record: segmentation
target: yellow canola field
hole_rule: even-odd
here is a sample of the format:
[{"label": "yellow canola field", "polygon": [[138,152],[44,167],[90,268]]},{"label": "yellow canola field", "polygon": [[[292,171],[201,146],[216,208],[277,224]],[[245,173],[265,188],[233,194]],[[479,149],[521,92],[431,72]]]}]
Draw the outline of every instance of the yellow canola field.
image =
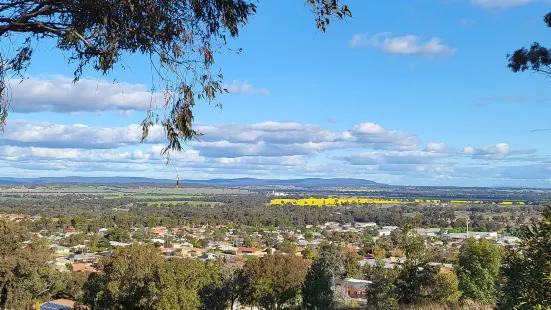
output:
[{"label": "yellow canola field", "polygon": [[[408,199],[402,199],[390,198],[386,199],[378,198],[362,198],[352,197],[332,198],[316,198],[294,199],[272,199],[270,202],[271,205],[282,205],[289,204],[299,206],[334,206],[347,204],[392,204],[413,202],[418,203],[441,203],[442,201],[438,199],[415,199],[412,201]],[[449,203],[456,204],[483,204],[486,202],[479,200],[450,200]],[[520,202],[503,201],[497,203],[503,205],[525,205],[525,202],[518,201]],[[496,201],[491,203],[496,204]]]},{"label": "yellow canola field", "polygon": [[407,202],[409,201],[406,199],[390,199],[368,198],[358,198],[351,197],[347,198],[317,198],[295,199],[275,199],[271,200],[270,205],[279,205],[290,204],[300,206],[331,206],[342,205],[347,203],[354,204],[391,204]]}]

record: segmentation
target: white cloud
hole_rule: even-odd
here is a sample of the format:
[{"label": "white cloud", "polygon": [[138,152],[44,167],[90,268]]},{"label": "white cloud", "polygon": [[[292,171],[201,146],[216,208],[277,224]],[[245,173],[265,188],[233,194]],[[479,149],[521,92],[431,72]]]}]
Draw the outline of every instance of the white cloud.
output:
[{"label": "white cloud", "polygon": [[233,94],[242,95],[248,95],[269,96],[270,92],[266,89],[258,89],[256,88],[251,84],[246,81],[242,82],[235,80],[230,84],[227,84],[223,85],[223,88],[227,89],[229,93]]},{"label": "white cloud", "polygon": [[14,80],[10,82],[12,89],[12,106],[15,112],[23,113],[48,111],[61,113],[82,112],[98,112],[112,110],[120,110],[124,111],[135,110],[145,111],[162,106],[164,102],[163,96],[159,93],[151,93],[144,84],[116,83],[111,83],[104,80],[82,79],[73,84],[72,78],[56,75],[45,78],[33,77],[22,81]]},{"label": "white cloud", "polygon": [[358,125],[353,126],[349,133],[351,134],[350,139],[363,144],[372,144],[374,149],[388,149],[411,150],[415,149],[419,143],[419,139],[413,134],[387,129],[377,124],[371,123],[363,123]]},{"label": "white cloud", "polygon": [[487,145],[479,148],[475,148],[470,146],[465,147],[461,149],[460,154],[470,155],[474,159],[480,159],[493,160],[504,159],[511,155],[532,154],[536,152],[536,150],[530,149],[512,149],[509,144],[505,143],[498,143],[493,145]]},{"label": "white cloud", "polygon": [[425,150],[429,152],[433,152],[442,153],[446,152],[447,148],[447,147],[444,143],[440,142],[438,143],[428,143]]},{"label": "white cloud", "polygon": [[[14,79],[10,81],[11,91],[13,95],[11,106],[16,113],[51,112],[75,114],[81,112],[87,112],[100,113],[106,111],[117,111],[118,115],[126,117],[131,116],[133,111],[144,111],[153,110],[164,107],[167,97],[161,92],[151,92],[146,85],[117,82],[113,83],[108,81],[83,78],[74,84],[72,78],[59,75],[45,77],[32,77],[22,81]],[[269,95],[269,91],[265,89],[257,89],[247,82],[234,81],[230,84],[225,86],[231,94],[247,94],[265,96]]]},{"label": "white cloud", "polygon": [[[129,145],[137,145],[141,139],[141,130],[138,124],[134,124],[123,127],[93,127],[80,124],[67,125],[48,123],[37,123],[33,124],[20,120],[9,121],[4,134],[0,134],[0,145],[31,146],[55,148],[73,148],[96,149],[105,149]],[[164,142],[165,136],[162,128],[156,126],[150,132],[147,141],[153,143],[160,143]]]},{"label": "white cloud", "polygon": [[[79,175],[143,175],[148,176],[165,173],[171,176],[176,173],[187,178],[242,177],[246,176],[295,177],[356,177],[360,176],[378,181],[391,181],[398,184],[417,180],[415,184],[454,184],[460,180],[481,180],[486,183],[496,179],[501,183],[523,179],[539,180],[551,178],[548,157],[532,155],[536,150],[516,149],[505,142],[478,147],[469,146],[457,149],[442,142],[422,143],[416,135],[386,128],[376,123],[360,123],[345,131],[332,131],[315,124],[304,124],[293,122],[264,122],[252,124],[218,124],[197,126],[205,135],[201,142],[191,142],[185,152],[172,154],[170,165],[166,166],[166,158],[161,153],[165,137],[161,128],[155,127],[151,132],[151,139],[140,145],[141,132],[136,124],[120,127],[94,127],[81,124],[66,125],[47,123],[31,123],[15,120],[10,122],[6,133],[0,135],[0,169],[3,175],[48,175],[52,174]],[[543,169],[536,173],[536,168]],[[476,167],[468,166],[477,163]]]},{"label": "white cloud", "polygon": [[438,56],[452,56],[456,50],[441,43],[441,39],[434,37],[424,41],[418,36],[410,35],[391,37],[389,32],[375,34],[370,37],[365,34],[355,34],[349,43],[350,47],[370,47],[379,49],[386,53],[392,54],[411,55]]}]

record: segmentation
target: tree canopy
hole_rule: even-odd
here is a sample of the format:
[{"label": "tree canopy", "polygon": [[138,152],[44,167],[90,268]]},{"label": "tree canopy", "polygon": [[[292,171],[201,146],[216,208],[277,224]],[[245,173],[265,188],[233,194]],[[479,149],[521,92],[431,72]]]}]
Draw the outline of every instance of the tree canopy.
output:
[{"label": "tree canopy", "polygon": [[507,254],[504,265],[503,271],[505,282],[502,288],[502,294],[499,299],[498,305],[498,309],[551,309],[551,267],[550,263],[551,259],[551,206],[547,206],[542,213],[542,217],[539,223],[535,224],[531,228],[526,227],[524,232],[522,245],[517,249],[510,250]]},{"label": "tree canopy", "polygon": [[[220,106],[216,96],[227,91],[223,87],[223,74],[213,67],[216,53],[227,47],[227,38],[238,36],[240,28],[246,25],[250,17],[255,14],[257,7],[254,0],[210,0],[206,1],[188,0],[177,1],[165,0],[79,0],[12,0],[0,2],[0,39],[17,38],[10,45],[11,55],[7,49],[0,54],[0,129],[4,129],[10,105],[9,80],[13,75],[23,78],[26,70],[31,63],[36,44],[45,41],[55,42],[55,47],[69,55],[69,62],[75,66],[74,81],[78,81],[85,68],[91,68],[105,75],[109,74],[116,66],[121,64],[125,55],[140,54],[149,58],[153,77],[152,92],[162,92],[164,99],[160,104],[167,113],[157,113],[152,104],[142,124],[142,139],[146,138],[151,127],[157,124],[163,126],[168,141],[164,153],[181,150],[183,142],[200,137],[201,133],[193,129],[193,106],[199,101],[213,102]],[[342,19],[351,15],[350,9],[339,0],[305,0],[314,15],[317,27],[323,32],[333,18]]]},{"label": "tree canopy", "polygon": [[53,254],[49,246],[45,241],[33,236],[23,227],[16,223],[9,222],[0,218],[0,309],[15,309],[48,298],[59,289],[59,273],[53,269],[50,263]]},{"label": "tree canopy", "polygon": [[[523,47],[515,51],[511,54],[507,55],[508,61],[508,67],[514,72],[523,72],[527,70],[544,74],[544,75],[551,76],[551,49],[545,47],[535,41],[529,48]],[[551,27],[551,13],[549,13],[544,16],[543,20],[547,27]]]},{"label": "tree canopy", "polygon": [[281,309],[287,305],[292,305],[297,303],[297,298],[299,295],[307,273],[309,262],[295,255],[277,255],[268,255],[247,262],[242,271],[242,295],[240,299],[242,303],[259,306],[263,309],[271,309],[269,310]]},{"label": "tree canopy", "polygon": [[500,276],[500,270],[504,253],[502,249],[487,240],[476,240],[470,237],[462,246],[459,253],[457,264],[457,273],[459,280],[459,286],[465,297],[474,300],[487,302],[491,302],[495,301],[495,296],[498,286],[497,286]]},{"label": "tree canopy", "polygon": [[203,304],[198,292],[214,281],[215,268],[209,267],[202,261],[187,259],[166,259],[161,256],[158,249],[150,245],[120,248],[114,251],[113,256],[105,258],[100,264],[105,273],[95,273],[90,276],[84,286],[84,293],[83,302],[93,309],[161,309],[165,310],[172,309],[197,309]]}]

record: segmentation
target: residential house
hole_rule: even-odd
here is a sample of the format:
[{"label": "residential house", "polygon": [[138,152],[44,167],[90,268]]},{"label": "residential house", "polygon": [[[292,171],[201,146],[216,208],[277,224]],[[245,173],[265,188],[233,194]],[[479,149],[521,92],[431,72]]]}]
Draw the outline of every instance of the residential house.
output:
[{"label": "residential house", "polygon": [[340,282],[339,285],[346,288],[349,296],[353,298],[364,298],[366,294],[366,289],[368,285],[372,283],[371,281],[355,279],[348,279]]},{"label": "residential house", "polygon": [[256,248],[243,247],[239,247],[237,248],[237,252],[238,254],[251,255],[260,255],[261,253],[261,251],[260,250]]},{"label": "residential house", "polygon": [[110,246],[117,247],[123,247],[132,245],[130,243],[126,243],[114,241],[109,241]]},{"label": "residential house", "polygon": [[497,232],[471,232],[467,233],[449,233],[443,236],[447,239],[450,240],[464,240],[468,238],[481,239],[494,240],[498,238]]},{"label": "residential house", "polygon": [[378,231],[378,233],[379,237],[386,236],[390,236],[392,232],[392,230],[384,229],[382,229]]},{"label": "residential house", "polygon": [[77,230],[73,227],[68,227],[64,229],[65,233],[69,234],[71,233],[75,233],[76,231]]},{"label": "residential house", "polygon": [[218,250],[223,253],[227,254],[236,255],[238,251],[238,248],[236,247],[226,245],[222,245],[222,246],[217,247]]},{"label": "residential house", "polygon": [[52,247],[55,247],[55,253],[58,254],[69,254],[70,252],[70,248],[64,246],[60,246],[59,245],[55,246]]},{"label": "residential house", "polygon": [[92,254],[76,254],[74,255],[70,255],[67,257],[69,261],[70,260],[74,263],[93,263],[97,261],[99,257],[98,255]]},{"label": "residential house", "polygon": [[521,239],[517,237],[511,236],[502,236],[502,237],[498,239],[497,243],[500,245],[505,246],[513,246],[518,245],[521,241]]},{"label": "residential house", "polygon": [[75,301],[70,300],[66,299],[59,299],[44,303],[40,305],[40,310],[69,310],[73,309],[75,305]]},{"label": "residential house", "polygon": [[440,233],[441,229],[439,228],[419,228],[414,231],[417,235],[421,236],[432,237],[436,237],[441,234]]},{"label": "residential house", "polygon": [[151,234],[157,236],[165,236],[167,234],[167,230],[166,227],[158,226],[157,227],[153,227],[151,230]]},{"label": "residential house", "polygon": [[96,268],[93,267],[88,265],[77,263],[73,264],[72,265],[73,271],[76,272],[97,272]]},{"label": "residential house", "polygon": [[198,258],[204,261],[209,260],[214,260],[218,257],[214,254],[210,253],[207,253],[200,255]]}]

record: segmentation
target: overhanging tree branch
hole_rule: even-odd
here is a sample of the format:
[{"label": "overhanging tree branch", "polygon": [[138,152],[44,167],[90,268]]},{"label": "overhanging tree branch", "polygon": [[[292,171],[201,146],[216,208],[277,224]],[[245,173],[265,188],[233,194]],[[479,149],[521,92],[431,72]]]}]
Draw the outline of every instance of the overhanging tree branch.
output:
[{"label": "overhanging tree branch", "polygon": [[[0,130],[6,125],[9,103],[9,80],[14,75],[22,78],[31,61],[34,48],[30,41],[39,41],[45,38],[54,38],[58,49],[70,53],[70,61],[76,65],[73,78],[77,82],[86,66],[107,75],[121,59],[122,54],[142,54],[150,57],[157,85],[152,85],[152,90],[157,89],[167,94],[163,114],[150,109],[142,125],[142,136],[145,140],[152,126],[161,125],[165,130],[167,144],[163,152],[168,155],[169,151],[179,151],[187,141],[200,137],[201,133],[193,129],[194,116],[192,110],[197,101],[205,101],[221,107],[217,96],[227,91],[222,86],[223,75],[213,69],[214,55],[227,46],[226,36],[238,37],[240,28],[248,24],[248,18],[256,13],[256,5],[254,0],[87,0],[17,0],[13,1],[0,1],[0,38],[6,38],[13,34],[26,37],[13,55],[7,55],[5,51],[0,51],[2,62],[0,66]],[[351,15],[349,8],[338,0],[304,0],[315,16],[316,26],[322,31],[326,31],[328,25],[333,18],[342,19]]]}]

